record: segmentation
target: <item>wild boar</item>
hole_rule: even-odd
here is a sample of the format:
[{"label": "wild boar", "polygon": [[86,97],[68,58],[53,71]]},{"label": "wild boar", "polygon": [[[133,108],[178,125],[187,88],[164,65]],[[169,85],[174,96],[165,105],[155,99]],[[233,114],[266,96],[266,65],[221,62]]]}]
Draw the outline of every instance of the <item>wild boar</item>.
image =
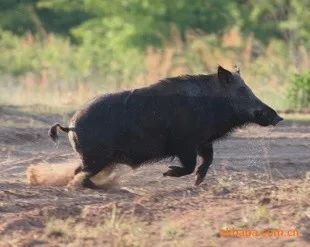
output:
[{"label": "wild boar", "polygon": [[275,125],[283,119],[270,107],[257,98],[241,77],[239,71],[231,72],[219,66],[216,73],[207,75],[188,75],[164,79],[152,85],[138,89],[105,95],[98,97],[74,115],[70,122],[69,127],[64,127],[57,123],[50,128],[49,135],[53,140],[57,141],[57,129],[67,132],[73,149],[78,153],[81,159],[81,164],[76,170],[74,179],[70,185],[97,188],[90,178],[103,170],[110,171],[119,163],[125,163],[133,168],[137,168],[144,163],[169,157],[178,157],[182,166],[170,166],[168,171],[162,174],[166,176],[179,177],[194,173],[197,155],[201,156],[202,162],[196,170],[196,186],[202,182],[213,159],[213,150],[212,143],[238,127],[251,123],[255,123],[262,126]]}]

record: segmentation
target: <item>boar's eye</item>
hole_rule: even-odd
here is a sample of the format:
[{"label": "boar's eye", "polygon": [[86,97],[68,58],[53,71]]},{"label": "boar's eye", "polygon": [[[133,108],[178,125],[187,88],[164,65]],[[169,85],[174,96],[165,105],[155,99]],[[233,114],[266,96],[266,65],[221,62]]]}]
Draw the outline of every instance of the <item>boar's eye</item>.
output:
[{"label": "boar's eye", "polygon": [[246,94],[247,92],[247,88],[243,86],[239,88],[238,89],[238,93],[242,94]]}]

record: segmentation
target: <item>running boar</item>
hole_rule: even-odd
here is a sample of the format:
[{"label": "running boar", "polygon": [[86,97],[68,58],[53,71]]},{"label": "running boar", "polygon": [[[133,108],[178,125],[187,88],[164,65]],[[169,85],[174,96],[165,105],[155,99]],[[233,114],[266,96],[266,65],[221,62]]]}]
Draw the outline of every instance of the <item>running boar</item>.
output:
[{"label": "running boar", "polygon": [[117,163],[124,163],[135,169],[145,162],[157,160],[169,157],[178,157],[182,166],[170,166],[163,176],[181,177],[192,173],[195,169],[197,155],[202,156],[202,162],[196,170],[196,186],[202,182],[213,159],[213,150],[212,143],[238,127],[251,123],[255,123],[264,126],[275,125],[283,119],[270,107],[257,98],[241,77],[239,71],[231,72],[219,66],[217,73],[206,75],[188,75],[164,79],[153,85],[138,89],[100,96],[74,115],[70,122],[69,127],[64,127],[59,124],[53,125],[49,131],[49,136],[57,142],[57,129],[67,132],[73,149],[79,154],[82,162],[75,172],[75,177],[70,184],[75,186],[79,185],[95,189],[95,184],[89,179],[103,170],[110,172]]}]

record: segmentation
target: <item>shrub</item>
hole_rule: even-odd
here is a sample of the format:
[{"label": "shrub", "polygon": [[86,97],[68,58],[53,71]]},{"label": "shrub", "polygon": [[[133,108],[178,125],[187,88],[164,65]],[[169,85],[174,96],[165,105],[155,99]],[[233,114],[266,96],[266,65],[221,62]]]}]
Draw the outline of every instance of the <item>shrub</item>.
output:
[{"label": "shrub", "polygon": [[310,71],[305,72],[307,73],[301,74],[295,74],[291,80],[288,94],[291,105],[292,106],[296,109],[300,110],[305,108],[309,108],[310,106]]}]

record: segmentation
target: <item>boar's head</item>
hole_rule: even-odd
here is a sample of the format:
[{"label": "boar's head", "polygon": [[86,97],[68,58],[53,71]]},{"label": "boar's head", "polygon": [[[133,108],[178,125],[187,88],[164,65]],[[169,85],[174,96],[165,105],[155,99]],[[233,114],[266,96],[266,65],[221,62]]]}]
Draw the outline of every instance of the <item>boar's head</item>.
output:
[{"label": "boar's head", "polygon": [[229,101],[233,108],[235,115],[242,122],[247,123],[254,123],[258,124],[262,126],[275,125],[283,119],[270,107],[264,103],[258,98],[254,94],[241,77],[239,69],[234,73],[227,70],[220,66],[218,68],[218,76],[219,82],[224,90],[225,91],[224,95]]}]

